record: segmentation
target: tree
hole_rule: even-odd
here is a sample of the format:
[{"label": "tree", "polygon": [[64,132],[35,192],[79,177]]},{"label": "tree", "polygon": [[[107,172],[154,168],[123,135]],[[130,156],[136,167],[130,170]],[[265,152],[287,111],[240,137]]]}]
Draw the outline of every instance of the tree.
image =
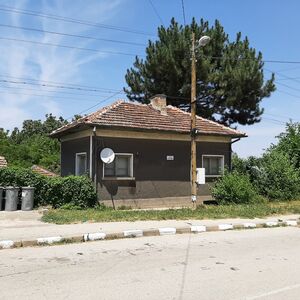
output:
[{"label": "tree", "polygon": [[201,19],[199,24],[193,19],[191,25],[181,26],[173,18],[168,29],[163,26],[158,28],[158,41],[150,41],[146,49],[146,59],[136,58],[132,68],[127,70],[125,78],[128,85],[124,90],[130,100],[145,103],[149,103],[149,98],[155,94],[162,93],[166,94],[168,103],[177,106],[187,108],[190,99],[191,65],[190,54],[191,50],[191,33],[194,32],[197,40],[203,35],[211,36],[211,43],[197,51],[197,114],[209,119],[228,125],[238,123],[243,125],[256,123],[260,121],[263,110],[260,106],[262,99],[270,96],[275,89],[273,73],[270,79],[264,82],[263,62],[261,52],[257,54],[255,49],[250,47],[248,37],[242,38],[241,32],[237,33],[235,41],[230,41],[219,21],[216,20],[214,26],[210,26],[208,22]]},{"label": "tree", "polygon": [[296,168],[300,169],[300,123],[293,123],[291,122],[286,124],[286,130],[277,137],[278,139],[278,143],[277,145],[273,145],[269,148],[271,149],[275,149],[288,155],[291,161],[295,163]]},{"label": "tree", "polygon": [[298,199],[300,192],[300,177],[299,170],[297,170],[293,161],[289,158],[288,154],[277,150],[278,149],[272,149],[271,151],[267,151],[264,155],[262,161],[262,166],[261,171],[262,171],[259,182],[259,187],[261,194],[267,197],[271,200],[289,200]]},{"label": "tree", "polygon": [[12,165],[22,167],[30,167],[35,164],[42,166],[50,170],[58,173],[60,170],[60,154],[59,156],[60,149],[59,142],[49,137],[49,134],[54,130],[68,123],[61,117],[57,118],[51,114],[45,116],[46,117],[45,121],[37,120],[26,120],[24,121],[21,129],[16,128],[10,133],[0,128],[0,155],[4,155],[7,159],[9,164]]}]

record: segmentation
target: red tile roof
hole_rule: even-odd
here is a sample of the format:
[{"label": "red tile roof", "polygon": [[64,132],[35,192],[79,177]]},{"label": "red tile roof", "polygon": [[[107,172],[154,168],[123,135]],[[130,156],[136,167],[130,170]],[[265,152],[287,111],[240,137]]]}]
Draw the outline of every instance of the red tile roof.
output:
[{"label": "red tile roof", "polygon": [[46,169],[36,165],[35,165],[31,167],[32,170],[37,173],[41,175],[43,175],[49,177],[54,177],[58,176],[58,175]]},{"label": "red tile roof", "polygon": [[[182,111],[181,109],[171,106],[166,106],[166,113],[162,114],[159,110],[153,108],[151,104],[139,104],[132,102],[127,102],[120,100],[111,105],[103,108],[97,111],[77,120],[62,127],[52,132],[50,136],[57,137],[63,135],[63,133],[67,133],[70,129],[85,125],[98,126],[112,128],[112,127],[137,130],[148,130],[173,132],[182,133],[189,133],[191,124],[190,113]],[[211,135],[218,135],[236,137],[244,137],[247,135],[235,129],[227,127],[215,122],[197,116],[196,125],[200,134]]]},{"label": "red tile roof", "polygon": [[5,158],[6,157],[0,156],[0,169],[2,167],[6,167],[7,166],[7,162]]}]

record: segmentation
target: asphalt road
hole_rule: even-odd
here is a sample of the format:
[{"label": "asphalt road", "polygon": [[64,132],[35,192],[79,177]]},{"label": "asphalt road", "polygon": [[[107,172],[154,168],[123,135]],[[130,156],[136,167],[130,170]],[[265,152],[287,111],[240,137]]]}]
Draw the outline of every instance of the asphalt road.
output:
[{"label": "asphalt road", "polygon": [[300,299],[300,229],[289,227],[238,231],[216,232],[198,234],[155,237],[74,244],[48,247],[0,250],[0,299],[123,299],[200,299],[225,300],[244,299],[248,300],[261,299],[281,300]]}]

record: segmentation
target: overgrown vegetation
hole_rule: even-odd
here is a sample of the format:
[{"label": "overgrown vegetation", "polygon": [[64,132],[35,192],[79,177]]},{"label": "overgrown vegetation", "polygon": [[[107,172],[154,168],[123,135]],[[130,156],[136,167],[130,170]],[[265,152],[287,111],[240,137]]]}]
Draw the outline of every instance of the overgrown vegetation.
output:
[{"label": "overgrown vegetation", "polygon": [[82,176],[54,177],[46,177],[35,173],[29,169],[14,167],[8,167],[6,168],[0,168],[0,186],[17,186],[15,187],[30,186],[35,187],[35,207],[43,205],[50,205],[55,208],[63,207],[63,206],[68,205],[72,207],[76,207],[81,209],[95,206],[97,201],[96,197],[96,193],[93,185],[89,178]]},{"label": "overgrown vegetation", "polygon": [[[238,186],[244,175],[247,176],[254,189],[261,195],[272,201],[285,200],[294,200],[300,198],[300,123],[287,123],[285,132],[280,134],[278,137],[278,143],[269,147],[261,158],[250,157],[247,159],[243,159],[239,158],[235,155],[232,160],[234,173],[241,175],[235,178]],[[231,190],[227,190],[226,200],[228,198],[228,194],[234,197],[236,193],[235,191],[236,187],[232,186]],[[228,181],[227,176],[223,177],[217,185],[217,187]]]},{"label": "overgrown vegetation", "polygon": [[[15,128],[10,132],[0,128],[0,155],[5,156],[10,166],[31,167],[34,165],[40,165],[56,173],[60,173],[60,167],[59,154],[60,148],[58,140],[50,138],[49,135],[52,131],[67,123],[68,122],[61,117],[57,118],[49,113],[44,121],[38,120],[26,120],[24,121],[21,129]],[[80,116],[74,116],[74,118],[78,118]]]},{"label": "overgrown vegetation", "polygon": [[242,204],[210,206],[201,206],[196,209],[178,209],[137,211],[133,210],[114,210],[110,208],[102,207],[98,209],[72,210],[56,209],[58,210],[51,210],[45,213],[42,219],[45,222],[60,224],[66,224],[82,222],[102,222],[125,221],[154,220],[175,220],[204,219],[241,218],[248,218],[263,217],[275,215],[290,214],[300,214],[300,201],[292,201],[290,202],[267,202],[251,204]]},{"label": "overgrown vegetation", "polygon": [[235,204],[250,203],[259,202],[260,198],[257,191],[253,185],[250,181],[249,176],[234,171],[230,173],[226,173],[222,179],[217,182],[212,190],[212,194],[216,201],[220,204]]}]

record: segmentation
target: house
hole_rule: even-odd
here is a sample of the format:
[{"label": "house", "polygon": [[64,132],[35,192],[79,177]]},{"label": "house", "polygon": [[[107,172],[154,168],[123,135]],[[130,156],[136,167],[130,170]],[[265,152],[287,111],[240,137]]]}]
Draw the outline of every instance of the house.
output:
[{"label": "house", "polygon": [[7,162],[5,158],[6,157],[0,156],[0,168],[7,167]]},{"label": "house", "polygon": [[[190,114],[175,107],[166,105],[166,98],[163,94],[152,97],[150,105],[122,101],[118,101],[93,113],[60,128],[51,133],[51,137],[60,139],[61,145],[61,176],[73,174],[79,175],[88,174],[95,183],[100,201],[107,205],[124,205],[134,207],[174,207],[190,205],[190,135],[191,119]],[[206,173],[206,184],[199,185],[197,199],[198,203],[210,199],[210,186],[216,178],[222,175],[225,168],[230,168],[231,162],[231,147],[232,143],[247,135],[241,132],[197,116],[196,124],[198,132],[197,137],[197,167],[205,167]],[[115,160],[109,164],[105,164],[101,161],[100,154],[101,150],[108,147],[115,151]]]},{"label": "house", "polygon": [[41,175],[48,177],[57,177],[58,175],[42,167],[37,165],[33,165],[31,168],[32,171]]}]

